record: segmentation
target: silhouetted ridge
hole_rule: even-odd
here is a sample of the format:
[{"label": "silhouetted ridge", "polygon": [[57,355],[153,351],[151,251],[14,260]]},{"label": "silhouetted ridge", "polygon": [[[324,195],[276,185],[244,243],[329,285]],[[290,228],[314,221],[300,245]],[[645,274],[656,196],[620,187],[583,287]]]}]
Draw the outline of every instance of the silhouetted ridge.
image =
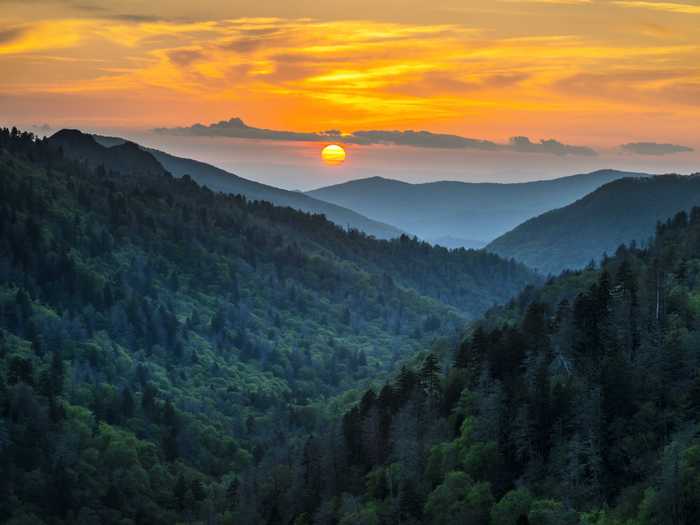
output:
[{"label": "silhouetted ridge", "polygon": [[102,167],[106,170],[110,170],[123,173],[147,173],[154,174],[165,173],[163,166],[148,152],[140,148],[137,144],[127,141],[110,147],[106,147],[98,143],[93,136],[71,129],[66,129],[58,132],[48,139],[48,144],[56,148],[61,148],[66,157],[85,163],[91,167]]}]

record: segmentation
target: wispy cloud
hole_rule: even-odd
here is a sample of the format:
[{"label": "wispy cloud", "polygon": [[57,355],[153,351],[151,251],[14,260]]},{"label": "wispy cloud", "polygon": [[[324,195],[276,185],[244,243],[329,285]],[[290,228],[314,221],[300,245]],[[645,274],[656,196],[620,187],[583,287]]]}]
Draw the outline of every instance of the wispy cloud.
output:
[{"label": "wispy cloud", "polygon": [[0,44],[5,44],[10,43],[17,40],[26,32],[26,28],[22,27],[15,27],[0,31]]},{"label": "wispy cloud", "polygon": [[[511,149],[572,152],[561,146],[581,139],[565,139],[561,121],[576,122],[576,134],[616,146],[629,128],[638,125],[651,106],[672,115],[666,123],[685,122],[667,141],[681,141],[694,119],[700,118],[700,74],[698,56],[700,41],[690,16],[679,17],[672,14],[692,4],[628,0],[617,6],[631,19],[618,29],[601,27],[598,23],[611,2],[565,0],[501,2],[474,1],[474,16],[457,15],[390,22],[391,12],[374,21],[348,14],[346,19],[273,17],[237,18],[218,11],[207,19],[188,19],[189,10],[132,3],[123,11],[109,3],[87,0],[70,2],[61,18],[54,2],[46,19],[24,0],[0,31],[0,94],[4,97],[39,97],[47,101],[44,108],[33,106],[26,119],[75,118],[80,111],[86,119],[108,118],[119,125],[148,125],[150,119],[172,126],[198,118],[213,121],[223,110],[259,120],[267,125],[307,130],[309,114],[314,116],[314,129],[336,128],[365,130],[458,129],[463,140],[470,136],[507,137],[510,129],[523,130],[524,134],[559,137],[562,145],[531,141],[500,144]],[[450,143],[454,138],[406,134],[383,135],[384,141]],[[650,17],[644,6],[683,6]],[[602,118],[610,128],[605,137],[594,132]],[[290,9],[279,1],[279,12],[289,14]],[[79,101],[94,100],[93,110]],[[610,115],[638,115],[621,120]],[[640,31],[655,32],[653,39]],[[141,103],[150,109],[145,115]]]},{"label": "wispy cloud", "polygon": [[614,4],[625,7],[638,8],[682,14],[700,14],[700,6],[692,4],[669,2],[660,2],[637,0],[619,0],[613,2]]},{"label": "wispy cloud", "polygon": [[692,152],[695,150],[690,147],[679,145],[663,143],[647,142],[639,142],[635,143],[628,143],[620,146],[620,148],[627,152],[641,155],[658,156],[680,153]]},{"label": "wispy cloud", "polygon": [[84,30],[88,24],[84,21],[78,20],[57,20],[59,21],[21,24],[0,31],[0,55],[18,55],[40,51],[64,49],[77,45],[80,41]]},{"label": "wispy cloud", "polygon": [[525,4],[528,3],[539,4],[562,5],[584,5],[591,4],[593,0],[500,0],[498,1],[509,3],[521,3]]},{"label": "wispy cloud", "polygon": [[153,131],[159,134],[168,135],[210,137],[220,137],[280,141],[323,142],[340,142],[345,144],[368,145],[384,145],[407,146],[422,148],[469,149],[495,151],[509,151],[521,153],[537,153],[542,154],[595,156],[596,152],[590,147],[568,145],[552,139],[532,143],[528,137],[512,137],[506,145],[487,140],[469,138],[451,134],[434,133],[429,131],[399,130],[360,130],[348,133],[344,133],[339,130],[331,130],[319,132],[300,132],[265,129],[248,126],[240,117],[207,125],[197,124],[187,127],[157,128]]},{"label": "wispy cloud", "polygon": [[700,106],[700,68],[695,64],[690,67],[683,65],[673,68],[662,61],[658,64],[637,68],[612,69],[604,72],[588,73],[579,73],[559,79],[553,83],[553,87],[560,92],[581,97],[620,101],[626,103],[671,103],[675,105]]}]

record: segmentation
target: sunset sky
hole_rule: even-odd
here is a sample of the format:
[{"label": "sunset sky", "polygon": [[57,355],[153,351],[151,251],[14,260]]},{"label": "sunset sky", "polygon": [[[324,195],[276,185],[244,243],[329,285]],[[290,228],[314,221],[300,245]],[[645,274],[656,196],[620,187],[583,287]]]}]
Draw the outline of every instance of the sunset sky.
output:
[{"label": "sunset sky", "polygon": [[[21,126],[42,133],[68,126],[127,136],[152,145],[218,163],[243,175],[291,188],[306,188],[355,177],[381,175],[412,180],[447,178],[467,180],[514,180],[549,177],[604,167],[690,172],[700,168],[700,2],[660,2],[649,0],[436,0],[218,1],[162,0],[109,2],[101,1],[0,0],[0,124]],[[327,130],[348,144],[348,160],[342,167],[324,168],[317,158]],[[386,133],[405,130],[428,130],[436,137]],[[240,118],[253,132],[232,121],[232,129],[209,124]],[[484,142],[455,142],[444,135]],[[531,143],[511,142],[517,136],[528,137]],[[268,168],[261,165],[260,154],[267,154]],[[540,146],[540,139],[557,141]]]}]

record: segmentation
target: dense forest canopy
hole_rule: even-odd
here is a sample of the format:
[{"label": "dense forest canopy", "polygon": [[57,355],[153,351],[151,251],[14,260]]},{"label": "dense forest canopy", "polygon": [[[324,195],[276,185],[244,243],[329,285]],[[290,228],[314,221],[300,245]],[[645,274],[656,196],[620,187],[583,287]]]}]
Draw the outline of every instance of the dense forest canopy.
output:
[{"label": "dense forest canopy", "polygon": [[623,245],[600,263],[538,283],[524,267],[481,252],[438,249],[407,237],[385,242],[334,226],[321,217],[214,192],[164,172],[77,162],[51,143],[14,130],[0,133],[0,487],[0,520],[13,524],[184,523],[331,525],[419,524],[528,525],[693,525],[700,521],[700,207],[656,225],[655,239],[643,247]]},{"label": "dense forest canopy", "polygon": [[198,522],[257,523],[257,507],[283,510],[282,502],[246,500],[250,471],[275,480],[265,469],[274,455],[273,472],[291,482],[298,473],[297,450],[309,434],[336,424],[334,415],[348,407],[369,383],[380,381],[425,348],[445,346],[456,340],[467,322],[537,279],[526,267],[484,252],[439,249],[406,236],[386,242],[335,226],[322,217],[210,191],[187,177],[173,178],[146,152],[131,144],[89,159],[67,154],[60,145],[14,129],[0,129],[0,472],[0,521],[12,523],[155,523]]},{"label": "dense forest canopy", "polygon": [[[419,367],[407,367],[382,387],[367,390],[358,404],[344,414],[335,432],[340,445],[329,446],[327,431],[310,438],[296,456],[306,477],[285,487],[287,491],[302,490],[307,500],[274,498],[258,473],[244,479],[247,499],[239,498],[244,518],[264,522],[279,513],[283,522],[296,516],[297,523],[375,524],[379,523],[597,525],[686,525],[700,523],[700,373],[700,207],[657,225],[656,238],[646,249],[620,247],[614,257],[604,259],[601,267],[566,273],[540,288],[529,288],[506,306],[489,312],[457,347],[430,352]],[[284,504],[274,509],[262,504],[266,497]],[[273,456],[267,469],[281,465]]]}]

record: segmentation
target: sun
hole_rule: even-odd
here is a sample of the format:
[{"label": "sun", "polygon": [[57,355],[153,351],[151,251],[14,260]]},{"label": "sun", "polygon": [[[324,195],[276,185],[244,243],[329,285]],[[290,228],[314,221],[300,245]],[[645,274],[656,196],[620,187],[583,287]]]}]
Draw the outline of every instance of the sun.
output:
[{"label": "sun", "polygon": [[340,165],[345,161],[346,157],[346,153],[344,149],[340,146],[336,144],[331,144],[324,147],[321,152],[321,157],[324,162],[329,165]]}]

